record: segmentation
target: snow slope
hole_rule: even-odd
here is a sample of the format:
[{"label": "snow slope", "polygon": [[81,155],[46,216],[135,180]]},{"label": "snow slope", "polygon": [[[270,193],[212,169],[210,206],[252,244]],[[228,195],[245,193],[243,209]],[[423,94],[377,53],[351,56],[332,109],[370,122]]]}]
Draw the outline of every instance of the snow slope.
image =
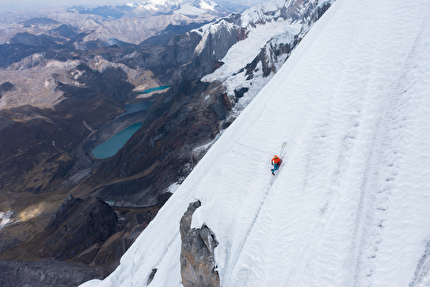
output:
[{"label": "snow slope", "polygon": [[[198,227],[205,223],[213,230],[219,243],[215,251],[222,286],[430,286],[430,2],[426,0],[405,1],[399,0],[338,0],[309,32],[286,63],[219,139],[123,257],[117,270],[103,281],[93,280],[82,286],[146,286],[147,279],[153,268],[158,270],[150,286],[181,286],[179,255],[180,247],[179,221],[191,201],[202,200],[202,205],[193,216],[193,226]],[[271,174],[269,161],[285,139],[289,142],[282,167],[275,181]]]}]

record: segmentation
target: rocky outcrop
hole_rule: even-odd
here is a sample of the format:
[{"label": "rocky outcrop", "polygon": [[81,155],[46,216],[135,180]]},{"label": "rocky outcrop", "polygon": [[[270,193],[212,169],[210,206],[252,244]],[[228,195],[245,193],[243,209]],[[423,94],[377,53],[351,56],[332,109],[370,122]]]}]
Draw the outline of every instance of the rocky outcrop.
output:
[{"label": "rocky outcrop", "polygon": [[200,201],[195,202],[190,204],[180,223],[180,230],[182,243],[181,250],[181,269],[182,283],[184,287],[195,287],[199,286],[212,287],[216,287],[220,286],[220,280],[218,272],[216,270],[216,262],[214,256],[214,249],[218,244],[214,234],[207,225],[203,225],[202,228],[190,228],[193,214],[197,208],[201,205]]},{"label": "rocky outcrop", "polygon": [[[48,224],[45,230],[40,236],[43,240],[43,245],[41,251],[41,256],[61,260],[67,260],[80,254],[84,257],[86,262],[91,262],[94,258],[100,246],[115,232],[115,228],[119,219],[114,210],[106,202],[94,197],[89,197],[85,199],[76,199],[70,194]],[[85,257],[82,253],[86,254]]]},{"label": "rocky outcrop", "polygon": [[[9,282],[24,282],[21,287],[32,280],[37,282],[37,286],[76,286],[89,279],[98,278],[102,279],[109,275],[118,265],[121,257],[153,219],[159,210],[172,194],[165,193],[157,197],[155,205],[144,208],[133,208],[119,207],[113,208],[98,198],[90,197],[83,199],[76,198],[71,195],[68,196],[41,233],[30,234],[25,228],[20,228],[20,222],[7,226],[0,232],[0,260],[9,260],[0,262],[0,286],[17,286]],[[12,233],[16,233],[24,230],[23,238],[10,238]],[[72,276],[73,280],[65,281]],[[56,279],[55,274],[60,274]],[[55,281],[60,285],[54,285]]]},{"label": "rocky outcrop", "polygon": [[114,210],[107,204],[99,199],[92,197],[84,199],[79,199],[69,195],[47,225],[43,232],[28,241],[16,245],[13,249],[7,250],[2,254],[2,258],[14,260],[12,261],[0,261],[0,286],[76,286],[90,279],[97,278],[104,279],[118,264],[94,264],[92,267],[88,266],[93,260],[101,246],[111,237],[116,230],[119,219]]},{"label": "rocky outcrop", "polygon": [[202,40],[200,41],[195,50],[194,55],[191,59],[190,63],[186,68],[182,74],[182,78],[189,80],[202,77],[214,71],[218,63],[226,54],[231,47],[239,41],[238,32],[236,27],[230,23],[231,19],[238,14],[234,14],[226,19],[222,19],[213,24],[213,28],[209,29],[204,32]]}]

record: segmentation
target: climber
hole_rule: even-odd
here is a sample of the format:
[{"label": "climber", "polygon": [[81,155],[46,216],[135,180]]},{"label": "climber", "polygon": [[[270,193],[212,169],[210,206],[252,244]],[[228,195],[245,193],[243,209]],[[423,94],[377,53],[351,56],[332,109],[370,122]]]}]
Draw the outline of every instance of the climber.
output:
[{"label": "climber", "polygon": [[271,169],[273,175],[275,175],[275,171],[278,170],[278,169],[282,163],[282,159],[280,159],[276,154],[272,160],[271,159],[271,164],[275,166],[273,167],[275,168]]}]

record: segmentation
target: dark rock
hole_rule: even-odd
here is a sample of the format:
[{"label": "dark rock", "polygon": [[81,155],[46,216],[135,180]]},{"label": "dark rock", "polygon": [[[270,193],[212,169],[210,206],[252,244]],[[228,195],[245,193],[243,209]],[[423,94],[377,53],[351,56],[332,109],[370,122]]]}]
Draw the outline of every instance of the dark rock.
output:
[{"label": "dark rock", "polygon": [[8,82],[4,82],[1,86],[0,84],[0,92],[5,92],[14,90],[14,85],[12,83]]},{"label": "dark rock", "polygon": [[218,117],[218,121],[225,120],[228,112],[230,110],[228,106],[229,106],[227,101],[226,103],[226,95],[224,94],[219,94],[217,97],[216,102],[209,106],[209,107]]},{"label": "dark rock", "polygon": [[[48,224],[45,230],[39,237],[44,240],[41,252],[41,256],[48,256],[54,259],[61,260],[65,260],[74,257],[89,248],[98,249],[100,245],[106,241],[114,232],[116,224],[119,219],[114,210],[106,202],[94,197],[89,197],[83,200],[74,198],[73,196],[69,195]],[[91,262],[95,255],[91,258],[85,260]]]},{"label": "dark rock", "polygon": [[12,64],[18,62],[26,57],[36,53],[44,52],[46,49],[42,46],[28,46],[21,44],[10,45],[8,44],[2,44],[0,47],[0,68],[7,68]]},{"label": "dark rock", "polygon": [[239,41],[237,31],[229,25],[225,24],[228,21],[222,20],[222,21],[217,30],[212,33],[209,33],[205,39],[204,47],[201,52],[193,57],[182,73],[182,78],[189,80],[200,78],[214,71],[219,65],[219,60],[223,58],[231,47],[232,46]]},{"label": "dark rock", "polygon": [[39,261],[0,261],[0,286],[5,287],[27,286],[44,287],[66,286],[75,287],[89,280],[97,278],[102,279],[105,277],[103,267],[90,267],[80,264],[72,264],[59,261],[47,260],[43,260]]},{"label": "dark rock", "polygon": [[214,67],[214,71],[215,70],[219,68],[225,64],[224,62],[220,61],[216,60],[218,61],[215,61]]},{"label": "dark rock", "polygon": [[138,224],[143,224],[145,222],[150,222],[153,216],[150,211],[145,211],[147,212],[141,213],[136,214],[136,219]]},{"label": "dark rock", "polygon": [[204,25],[210,23],[206,21],[205,22],[195,23],[191,23],[180,25],[175,25],[169,24],[164,30],[159,32],[155,35],[150,37],[139,44],[139,46],[154,46],[167,45],[174,36],[177,35],[186,33],[194,29],[197,29]]},{"label": "dark rock", "polygon": [[207,225],[203,225],[202,228],[190,229],[192,216],[196,209],[201,205],[200,201],[195,202],[190,204],[187,210],[181,220],[180,225],[180,230],[182,242],[181,249],[181,271],[182,283],[184,287],[195,287],[199,286],[212,287],[220,286],[220,280],[218,272],[216,270],[217,265],[214,256],[214,249],[218,244],[214,234]]},{"label": "dark rock", "polygon": [[78,95],[85,95],[82,99],[87,98],[87,94],[103,93],[121,102],[127,101],[132,90],[135,87],[127,81],[127,74],[120,68],[113,68],[111,67],[104,69],[102,73],[91,70],[86,64],[81,64],[76,68],[83,73],[77,79],[77,81],[85,85],[85,88],[82,88],[74,86],[66,85],[59,83],[59,89],[63,91],[67,95],[76,97]]},{"label": "dark rock", "polygon": [[6,82],[0,85],[0,98],[1,98],[4,92],[12,91],[14,90],[14,86],[13,84],[9,82]]},{"label": "dark rock", "polygon": [[32,18],[23,22],[22,24],[26,26],[37,25],[45,25],[60,24],[59,22],[48,18],[34,17],[36,18]]},{"label": "dark rock", "polygon": [[224,121],[221,127],[222,129],[226,129],[227,128],[233,123],[236,118],[234,117],[230,117],[225,121]]},{"label": "dark rock", "polygon": [[151,283],[157,271],[157,268],[153,268],[148,278],[146,285],[147,286]]},{"label": "dark rock", "polygon": [[23,33],[18,33],[13,37],[9,40],[10,44],[21,44],[29,46],[51,46],[56,44],[55,39],[55,38],[43,34],[38,36],[25,32]]},{"label": "dark rock", "polygon": [[164,192],[166,193],[163,193],[158,196],[157,195],[156,206],[160,208],[167,202],[167,201],[172,195],[172,193],[168,192]]},{"label": "dark rock", "polygon": [[82,199],[78,199],[74,198],[71,194],[69,194],[60,207],[51,219],[48,224],[46,228],[46,229],[50,231],[55,232],[55,229],[57,229],[59,225],[66,221],[71,214],[72,214],[74,210],[73,206],[83,201]]},{"label": "dark rock", "polygon": [[120,60],[120,62],[128,66],[138,68],[142,70],[150,69],[162,84],[172,85],[181,78],[182,67],[187,65],[194,54],[195,48],[202,38],[198,33],[191,31],[191,32],[170,37],[169,41],[166,45],[160,46],[150,46],[146,45],[139,48],[135,48],[134,52],[138,54],[134,58],[126,57]]},{"label": "dark rock", "polygon": [[243,96],[244,94],[249,91],[249,88],[245,87],[240,88],[239,90],[235,89],[234,92],[235,96],[238,98],[244,97]]},{"label": "dark rock", "polygon": [[57,36],[68,38],[72,38],[78,35],[79,34],[79,30],[71,25],[63,24],[56,28],[49,31],[48,33],[53,36]]},{"label": "dark rock", "polygon": [[135,238],[131,238],[126,236],[120,237],[118,233],[118,237],[109,244],[96,252],[96,256],[91,258],[87,264],[93,263],[98,266],[104,266],[112,271],[119,265],[119,261],[121,257],[128,249],[134,242]]}]

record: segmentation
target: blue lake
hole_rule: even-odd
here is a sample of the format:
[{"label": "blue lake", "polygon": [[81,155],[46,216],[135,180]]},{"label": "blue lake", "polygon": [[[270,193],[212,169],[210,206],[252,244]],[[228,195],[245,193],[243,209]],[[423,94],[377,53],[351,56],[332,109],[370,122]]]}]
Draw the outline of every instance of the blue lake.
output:
[{"label": "blue lake", "polygon": [[161,87],[156,87],[145,90],[139,93],[142,94],[146,94],[154,91],[163,90],[170,88],[170,86],[159,86]]},{"label": "blue lake", "polygon": [[115,155],[117,151],[123,147],[123,146],[131,137],[142,125],[142,123],[137,123],[123,130],[115,135],[92,150],[94,156],[100,159],[104,159]]}]

